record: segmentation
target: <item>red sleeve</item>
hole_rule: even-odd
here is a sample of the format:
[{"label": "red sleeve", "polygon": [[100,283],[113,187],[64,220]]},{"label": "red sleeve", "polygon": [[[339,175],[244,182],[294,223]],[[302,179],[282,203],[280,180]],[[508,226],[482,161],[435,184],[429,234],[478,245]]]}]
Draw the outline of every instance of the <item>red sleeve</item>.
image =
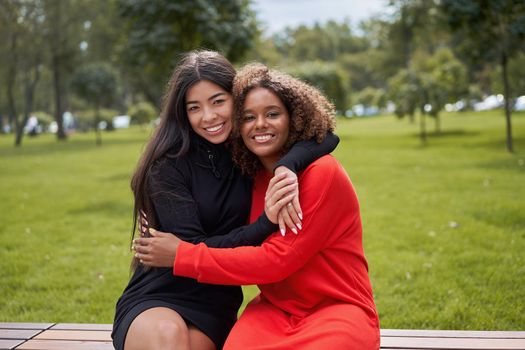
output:
[{"label": "red sleeve", "polygon": [[[209,248],[203,244],[194,245],[183,241],[178,248],[174,265],[174,274],[194,278],[205,283],[242,285],[249,284],[263,284],[277,282],[289,276],[303,266],[311,257],[322,249],[332,240],[337,238],[338,233],[344,232],[349,225],[359,219],[359,211],[356,197],[347,175],[338,162],[331,156],[325,156],[308,167],[300,177],[300,197],[304,215],[303,228],[298,235],[288,233],[284,238],[276,232],[259,247],[240,247],[229,249],[219,249]],[[345,192],[350,193],[350,197],[346,196]],[[340,202],[344,198],[344,203]]]}]

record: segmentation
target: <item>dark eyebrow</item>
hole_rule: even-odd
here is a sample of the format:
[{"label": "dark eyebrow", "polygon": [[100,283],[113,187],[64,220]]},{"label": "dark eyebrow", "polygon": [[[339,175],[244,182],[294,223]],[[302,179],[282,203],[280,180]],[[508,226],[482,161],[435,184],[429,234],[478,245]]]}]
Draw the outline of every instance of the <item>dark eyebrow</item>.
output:
[{"label": "dark eyebrow", "polygon": [[[221,95],[225,95],[227,94],[223,92],[219,92],[215,94],[208,98],[208,101],[215,99],[215,98],[221,96]],[[189,105],[187,104],[192,104],[192,103],[196,104],[199,102],[197,101],[187,101],[186,104]]]}]

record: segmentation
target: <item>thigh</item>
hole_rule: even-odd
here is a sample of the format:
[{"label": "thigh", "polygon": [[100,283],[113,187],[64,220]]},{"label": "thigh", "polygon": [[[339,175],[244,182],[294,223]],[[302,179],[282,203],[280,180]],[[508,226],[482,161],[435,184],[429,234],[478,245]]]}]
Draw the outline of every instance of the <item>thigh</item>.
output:
[{"label": "thigh", "polygon": [[189,339],[189,330],[183,318],[176,311],[163,307],[155,307],[144,311],[135,318],[131,324],[128,330],[125,341],[124,350],[168,349],[186,350],[190,350]]},{"label": "thigh", "polygon": [[188,328],[189,332],[189,341],[191,350],[216,350],[216,347],[213,341],[204,333],[200,330],[194,326],[190,325]]},{"label": "thigh", "polygon": [[349,304],[336,304],[324,307],[314,312],[306,317],[298,324],[297,331],[294,337],[297,348],[313,350],[327,348],[350,349],[374,350],[379,349],[379,326],[376,319],[369,315],[359,307]]}]

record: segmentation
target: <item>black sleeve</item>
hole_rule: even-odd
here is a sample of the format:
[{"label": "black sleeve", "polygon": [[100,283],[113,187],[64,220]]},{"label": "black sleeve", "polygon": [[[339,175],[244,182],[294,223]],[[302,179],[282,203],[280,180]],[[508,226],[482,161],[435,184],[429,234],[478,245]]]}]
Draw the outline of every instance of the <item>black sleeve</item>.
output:
[{"label": "black sleeve", "polygon": [[278,225],[272,223],[264,213],[254,223],[237,228],[227,234],[208,237],[201,224],[196,203],[193,199],[186,180],[180,170],[172,166],[168,166],[164,163],[152,171],[149,180],[149,187],[156,216],[155,224],[159,230],[172,233],[182,240],[195,244],[202,242],[212,248],[230,248],[240,246],[258,246],[272,233],[278,231]]},{"label": "black sleeve", "polygon": [[317,143],[315,139],[300,141],[295,143],[287,154],[283,158],[278,161],[274,167],[274,171],[278,166],[284,166],[296,173],[297,173],[307,168],[313,162],[321,157],[330,153],[335,149],[339,142],[339,137],[331,132],[328,132],[322,143]]}]

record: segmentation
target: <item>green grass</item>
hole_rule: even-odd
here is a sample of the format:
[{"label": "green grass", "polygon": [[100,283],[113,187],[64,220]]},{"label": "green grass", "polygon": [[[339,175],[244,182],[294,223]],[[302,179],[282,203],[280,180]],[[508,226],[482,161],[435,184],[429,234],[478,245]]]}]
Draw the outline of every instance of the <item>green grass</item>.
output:
[{"label": "green grass", "polygon": [[[342,140],[335,154],[349,172],[360,199],[364,228],[364,242],[382,328],[419,328],[515,330],[524,328],[525,300],[525,154],[525,114],[514,114],[515,154],[506,153],[504,143],[504,120],[501,112],[443,114],[443,134],[430,136],[427,146],[422,146],[417,136],[418,125],[390,117],[384,117],[338,121],[338,133]],[[68,142],[57,143],[51,135],[24,139],[23,148],[14,149],[12,136],[0,136],[0,297],[0,321],[41,322],[112,322],[114,305],[126,283],[128,275],[132,196],[129,187],[129,179],[149,133],[136,129],[105,134],[103,147],[95,147],[93,134],[74,134]],[[254,296],[255,287],[246,287],[246,295]]]}]

